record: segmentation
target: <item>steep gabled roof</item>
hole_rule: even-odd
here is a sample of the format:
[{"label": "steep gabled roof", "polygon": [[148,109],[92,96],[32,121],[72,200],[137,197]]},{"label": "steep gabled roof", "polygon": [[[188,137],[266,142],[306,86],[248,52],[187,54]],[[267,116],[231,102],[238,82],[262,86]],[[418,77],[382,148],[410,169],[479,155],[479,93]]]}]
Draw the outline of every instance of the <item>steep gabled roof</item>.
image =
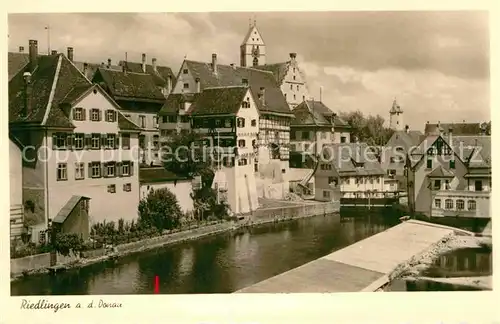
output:
[{"label": "steep gabled roof", "polygon": [[31,106],[26,117],[21,116],[21,112],[25,105],[24,98],[24,82],[23,73],[27,67],[23,68],[13,77],[9,83],[9,123],[16,123],[47,126],[48,127],[60,127],[73,128],[74,126],[60,105],[65,103],[87,91],[92,85],[65,56],[61,54],[46,56],[39,56],[36,68],[32,74],[31,79],[32,88],[31,101]]},{"label": "steep gabled roof", "polygon": [[431,134],[438,135],[436,134],[438,127],[442,130],[444,134],[448,134],[450,128],[452,129],[452,133],[457,136],[470,135],[480,135],[482,131],[480,123],[441,123],[435,124],[427,123],[425,126],[425,135],[429,135]]},{"label": "steep gabled roof", "polygon": [[281,85],[287,73],[290,64],[290,60],[286,62],[277,63],[271,64],[267,64],[254,67],[256,69],[267,71],[273,73],[274,76],[278,84]]},{"label": "steep gabled roof", "polygon": [[491,136],[481,136],[452,136],[452,146],[454,150],[458,155],[463,156],[462,160],[468,163],[469,168],[492,168],[491,153]]},{"label": "steep gabled roof", "polygon": [[[146,64],[146,73],[152,76],[155,83],[158,86],[164,87],[168,85],[168,79],[171,78],[173,84],[175,84],[175,76],[171,68],[167,66],[161,66],[157,65],[155,70],[152,65]],[[119,65],[122,66],[126,64],[128,71],[138,73],[144,73],[142,67],[142,63],[137,62],[121,61],[120,60]]]},{"label": "steep gabled roof", "polygon": [[29,62],[29,55],[26,53],[12,52],[8,52],[8,73],[9,81],[22,69],[24,69]]},{"label": "steep gabled roof", "polygon": [[227,87],[207,88],[203,90],[191,107],[190,114],[194,116],[199,115],[233,114],[236,114],[239,110],[244,99],[250,87],[242,86],[235,86],[233,87]]},{"label": "steep gabled roof", "polygon": [[115,100],[128,100],[139,101],[164,102],[165,98],[156,85],[151,75],[142,73],[126,72],[103,68],[98,68],[93,80],[98,83],[112,95]]},{"label": "steep gabled roof", "polygon": [[[325,117],[321,112],[322,108],[320,109],[318,104],[319,102],[305,101],[295,107],[293,111],[295,118],[293,118],[291,122],[291,126],[327,126],[331,127],[332,125]],[[321,106],[327,107],[322,104]]]},{"label": "steep gabled roof", "polygon": [[278,113],[293,116],[280,88],[275,79],[273,74],[269,72],[250,68],[217,64],[217,73],[213,72],[211,63],[198,62],[186,60],[184,61],[192,76],[200,79],[200,89],[202,90],[206,88],[217,87],[239,86],[243,85],[242,79],[246,79],[253,93],[259,93],[261,87],[265,88],[265,102],[257,101],[258,110],[262,112]]},{"label": "steep gabled roof", "polygon": [[409,132],[403,131],[395,131],[391,137],[388,142],[388,144],[392,142],[393,140],[400,139],[403,145],[402,145],[406,153],[407,152],[408,152],[410,148],[415,148],[419,146],[419,144],[421,144],[425,137],[422,133],[421,131],[411,130],[407,131]]},{"label": "steep gabled roof", "polygon": [[162,107],[159,113],[159,115],[161,115],[176,114],[181,104],[188,102],[193,103],[198,98],[199,94],[197,93],[190,93],[188,94],[178,93],[176,94],[170,94],[167,98],[165,103]]}]

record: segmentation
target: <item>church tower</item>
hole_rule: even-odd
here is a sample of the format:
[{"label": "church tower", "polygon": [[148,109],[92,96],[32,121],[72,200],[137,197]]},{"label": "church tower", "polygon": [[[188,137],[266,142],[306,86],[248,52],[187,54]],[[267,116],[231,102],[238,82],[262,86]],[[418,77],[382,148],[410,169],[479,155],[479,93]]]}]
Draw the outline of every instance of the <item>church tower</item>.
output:
[{"label": "church tower", "polygon": [[399,105],[396,101],[396,99],[394,99],[392,107],[390,110],[390,126],[389,126],[392,130],[399,131],[403,130],[403,111]]},{"label": "church tower", "polygon": [[256,26],[256,22],[254,19],[253,26],[250,22],[249,29],[240,47],[240,65],[243,67],[250,67],[267,64],[266,63],[265,57],[266,53],[265,48],[265,44]]}]

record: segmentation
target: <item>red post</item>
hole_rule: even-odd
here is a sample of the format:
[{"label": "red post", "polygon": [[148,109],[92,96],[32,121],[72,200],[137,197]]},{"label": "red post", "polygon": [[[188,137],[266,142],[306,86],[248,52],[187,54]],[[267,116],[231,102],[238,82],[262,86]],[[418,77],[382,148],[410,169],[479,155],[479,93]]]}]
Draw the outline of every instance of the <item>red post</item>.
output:
[{"label": "red post", "polygon": [[159,276],[155,276],[155,285],[154,292],[155,294],[159,294]]}]

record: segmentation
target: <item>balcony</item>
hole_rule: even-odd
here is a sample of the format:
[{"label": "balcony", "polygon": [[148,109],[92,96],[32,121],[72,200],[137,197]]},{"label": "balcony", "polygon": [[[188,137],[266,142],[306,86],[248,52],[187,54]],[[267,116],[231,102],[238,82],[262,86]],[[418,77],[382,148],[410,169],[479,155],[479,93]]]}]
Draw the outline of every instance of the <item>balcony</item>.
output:
[{"label": "balcony", "polygon": [[490,211],[490,201],[491,191],[478,191],[456,190],[439,190],[433,191],[432,208],[432,217],[457,217],[480,218],[491,218]]}]

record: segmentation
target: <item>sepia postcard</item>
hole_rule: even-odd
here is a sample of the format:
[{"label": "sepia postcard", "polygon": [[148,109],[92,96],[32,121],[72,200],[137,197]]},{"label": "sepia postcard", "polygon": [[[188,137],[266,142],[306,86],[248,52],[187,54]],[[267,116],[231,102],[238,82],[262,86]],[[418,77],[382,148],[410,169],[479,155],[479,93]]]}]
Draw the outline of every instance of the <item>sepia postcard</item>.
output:
[{"label": "sepia postcard", "polygon": [[[4,181],[11,216],[4,219],[9,274],[10,303],[18,319],[50,314],[51,320],[80,320],[107,313],[112,323],[134,309],[137,320],[164,319],[153,308],[175,309],[182,316],[172,322],[209,322],[195,306],[212,302],[222,305],[256,309],[267,304],[268,321],[249,316],[238,319],[223,316],[211,323],[273,323],[271,312],[302,312],[294,321],[319,319],[307,314],[323,300],[333,314],[339,295],[355,314],[363,299],[372,309],[362,316],[369,321],[377,308],[408,300],[422,311],[426,298],[451,299],[454,309],[477,311],[493,324],[493,274],[492,117],[490,99],[491,13],[486,10],[328,11],[128,12],[8,13],[5,70],[4,148],[9,157],[9,181]],[[437,313],[426,314],[437,323]],[[387,294],[338,294],[354,292]]]}]

